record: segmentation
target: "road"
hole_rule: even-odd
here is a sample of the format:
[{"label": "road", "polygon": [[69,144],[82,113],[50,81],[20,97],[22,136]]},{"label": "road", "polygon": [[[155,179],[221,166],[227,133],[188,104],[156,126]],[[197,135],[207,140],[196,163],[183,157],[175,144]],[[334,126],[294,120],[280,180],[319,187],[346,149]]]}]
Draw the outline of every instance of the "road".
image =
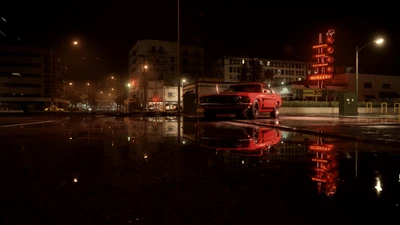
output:
[{"label": "road", "polygon": [[[379,141],[372,143],[330,137],[324,134],[352,134],[346,130],[352,127],[355,136],[369,135],[361,132],[366,129],[375,130],[387,126],[396,126],[397,118],[370,118],[282,117],[277,121],[265,118],[255,121],[239,121],[232,118],[222,118],[218,121],[207,121],[195,116],[178,119],[174,117],[91,117],[55,118],[54,122],[48,123],[0,128],[0,175],[3,181],[0,206],[0,224],[99,224],[104,222],[112,224],[231,224],[366,224],[375,220],[384,223],[397,218],[397,212],[400,202],[400,153],[398,145],[392,145]],[[385,217],[379,209],[386,209]],[[387,140],[395,139],[392,135]],[[50,118],[40,118],[44,121]]]}]

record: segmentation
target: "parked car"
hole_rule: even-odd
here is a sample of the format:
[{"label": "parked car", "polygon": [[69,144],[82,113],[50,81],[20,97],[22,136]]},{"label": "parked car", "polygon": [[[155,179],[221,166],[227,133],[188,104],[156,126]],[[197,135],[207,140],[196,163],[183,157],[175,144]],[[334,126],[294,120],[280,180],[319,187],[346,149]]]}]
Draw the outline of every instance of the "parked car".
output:
[{"label": "parked car", "polygon": [[282,98],[266,85],[262,83],[242,83],[238,84],[230,85],[227,89],[222,92],[215,94],[201,96],[199,106],[203,109],[204,117],[208,119],[214,118],[219,114],[235,114],[238,118],[242,117],[246,114],[249,119],[257,119],[260,113],[269,112],[272,118],[277,118],[279,114],[279,109],[282,103]]}]

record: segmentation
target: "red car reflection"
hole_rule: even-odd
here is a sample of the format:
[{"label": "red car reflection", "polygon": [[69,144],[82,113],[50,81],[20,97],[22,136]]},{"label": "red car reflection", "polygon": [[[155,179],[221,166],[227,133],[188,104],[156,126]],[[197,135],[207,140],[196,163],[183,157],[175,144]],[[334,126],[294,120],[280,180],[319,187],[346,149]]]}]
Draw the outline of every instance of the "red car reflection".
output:
[{"label": "red car reflection", "polygon": [[273,145],[275,145],[280,142],[281,138],[281,134],[279,130],[269,128],[261,127],[250,127],[228,126],[213,126],[208,128],[210,129],[205,128],[204,131],[200,136],[200,144],[206,147],[214,148],[219,151],[224,151],[224,150],[248,156],[261,156],[264,151],[269,151]]}]

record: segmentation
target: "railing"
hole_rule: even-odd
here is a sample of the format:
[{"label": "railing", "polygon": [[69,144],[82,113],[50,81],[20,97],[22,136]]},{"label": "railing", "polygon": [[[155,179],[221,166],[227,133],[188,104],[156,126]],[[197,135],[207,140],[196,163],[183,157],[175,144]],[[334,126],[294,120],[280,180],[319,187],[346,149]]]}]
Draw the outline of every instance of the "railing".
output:
[{"label": "railing", "polygon": [[381,113],[387,113],[387,103],[386,102],[382,102],[381,105]]},{"label": "railing", "polygon": [[372,102],[367,102],[366,105],[366,113],[372,113]]}]

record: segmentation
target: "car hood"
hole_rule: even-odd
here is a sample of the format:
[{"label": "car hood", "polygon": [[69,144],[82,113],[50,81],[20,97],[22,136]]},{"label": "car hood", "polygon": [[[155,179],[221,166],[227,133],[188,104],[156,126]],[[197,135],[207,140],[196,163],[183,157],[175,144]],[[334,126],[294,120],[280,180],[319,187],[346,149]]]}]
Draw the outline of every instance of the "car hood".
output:
[{"label": "car hood", "polygon": [[246,96],[250,93],[246,92],[222,92],[218,94],[215,94],[205,95],[201,97],[217,96],[238,96],[238,95],[242,96]]}]

